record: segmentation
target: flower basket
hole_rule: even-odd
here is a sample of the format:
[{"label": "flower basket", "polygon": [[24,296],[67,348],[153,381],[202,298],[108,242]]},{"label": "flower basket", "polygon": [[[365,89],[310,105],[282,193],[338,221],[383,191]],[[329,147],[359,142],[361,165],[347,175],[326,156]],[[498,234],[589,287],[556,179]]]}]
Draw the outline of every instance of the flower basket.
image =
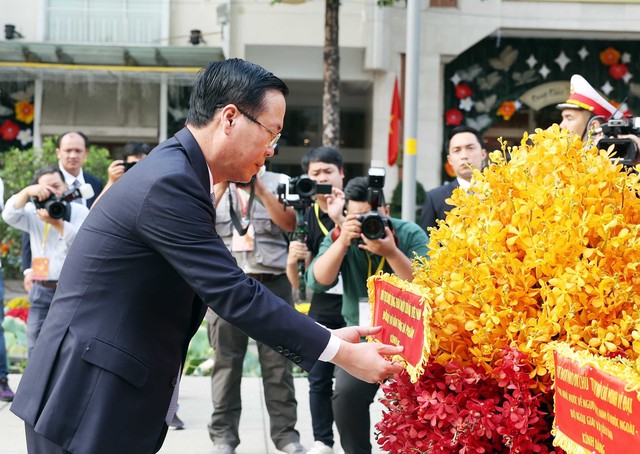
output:
[{"label": "flower basket", "polygon": [[553,364],[551,341],[563,342],[575,350],[599,356],[620,356],[638,372],[640,368],[640,273],[640,187],[638,175],[612,162],[606,152],[582,143],[580,139],[555,125],[531,135],[525,134],[519,146],[492,152],[490,165],[482,172],[475,170],[471,190],[455,190],[449,202],[455,207],[431,234],[429,256],[414,260],[414,284],[420,285],[432,311],[427,337],[431,353],[423,375],[413,384],[404,372],[384,386],[387,411],[378,426],[380,446],[391,452],[448,452],[473,453],[522,452],[564,452],[552,446],[553,397],[553,375],[546,364]]}]

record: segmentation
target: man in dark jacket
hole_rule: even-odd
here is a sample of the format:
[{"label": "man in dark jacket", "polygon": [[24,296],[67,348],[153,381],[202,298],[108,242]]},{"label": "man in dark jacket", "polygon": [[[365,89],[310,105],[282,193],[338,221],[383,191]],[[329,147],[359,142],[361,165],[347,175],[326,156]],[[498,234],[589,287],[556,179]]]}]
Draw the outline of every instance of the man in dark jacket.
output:
[{"label": "man in dark jacket", "polygon": [[248,182],[272,154],[283,124],[287,86],[279,79],[259,66],[241,60],[232,59],[209,64],[202,72],[192,90],[187,126],[162,144],[130,170],[101,199],[92,210],[75,238],[60,276],[56,294],[10,410],[24,420],[29,453],[149,453],[159,451],[176,408],[179,381],[189,342],[203,319],[207,307],[237,327],[308,371],[318,360],[333,362],[368,383],[379,381],[403,369],[384,357],[400,353],[401,347],[356,342],[377,329],[353,327],[330,332],[270,293],[262,284],[242,272],[215,230],[215,212],[211,198],[214,182],[233,181]]},{"label": "man in dark jacket", "polygon": [[437,226],[437,220],[444,220],[447,214],[453,207],[445,201],[451,196],[454,189],[461,187],[465,189],[469,187],[474,168],[482,170],[487,154],[481,134],[473,128],[466,126],[460,126],[453,129],[449,135],[447,143],[448,154],[447,159],[457,179],[426,192],[419,225],[426,230]]}]

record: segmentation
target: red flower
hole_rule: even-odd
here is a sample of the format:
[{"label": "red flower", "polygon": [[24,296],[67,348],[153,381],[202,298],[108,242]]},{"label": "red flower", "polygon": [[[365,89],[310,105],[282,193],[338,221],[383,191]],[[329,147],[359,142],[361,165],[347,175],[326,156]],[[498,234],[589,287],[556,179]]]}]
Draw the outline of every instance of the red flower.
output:
[{"label": "red flower", "polygon": [[28,316],[29,309],[25,307],[17,307],[6,312],[5,316],[9,316],[21,319],[23,321],[26,323]]},{"label": "red flower", "polygon": [[394,452],[489,453],[550,453],[562,451],[552,446],[553,438],[550,434],[554,396],[550,393],[532,392],[533,381],[529,376],[532,369],[527,357],[516,349],[507,347],[503,350],[494,370],[488,373],[478,365],[466,366],[453,362],[443,366],[433,362],[427,364],[425,372],[415,384],[411,383],[408,375],[404,372],[395,376],[393,380],[382,386],[384,396],[381,401],[387,408],[376,428],[379,432],[378,443],[385,451]]},{"label": "red flower", "polygon": [[455,96],[459,99],[463,99],[471,96],[473,93],[472,89],[466,84],[464,83],[460,83],[462,84],[458,84],[455,88]]},{"label": "red flower", "polygon": [[603,64],[607,66],[610,66],[618,63],[621,55],[619,51],[611,47],[609,47],[600,53],[600,59]]},{"label": "red flower", "polygon": [[0,134],[3,140],[8,141],[15,140],[20,130],[17,124],[8,119],[0,126]]},{"label": "red flower", "polygon": [[618,63],[620,64],[615,64],[610,66],[609,71],[610,76],[614,79],[618,80],[622,78],[628,71],[626,64],[622,63]]},{"label": "red flower", "polygon": [[453,126],[457,126],[461,124],[463,118],[463,114],[462,113],[459,109],[455,108],[450,108],[445,114],[446,125]]}]

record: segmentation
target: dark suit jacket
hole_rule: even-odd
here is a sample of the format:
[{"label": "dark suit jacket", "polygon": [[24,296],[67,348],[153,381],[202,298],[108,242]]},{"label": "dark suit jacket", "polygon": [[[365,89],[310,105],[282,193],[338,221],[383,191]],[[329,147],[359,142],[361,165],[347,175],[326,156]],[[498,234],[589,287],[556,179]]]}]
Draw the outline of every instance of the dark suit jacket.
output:
[{"label": "dark suit jacket", "polygon": [[165,417],[176,382],[177,370],[184,361],[190,339],[200,325],[207,307],[258,341],[266,344],[308,371],[328,344],[329,332],[285,303],[241,271],[215,230],[215,212],[211,204],[209,175],[203,154],[190,132],[184,128],[130,170],[93,207],[71,246],[59,280],[57,292],[22,379],[11,410],[48,439],[74,453],[151,453],[158,449],[166,433]]},{"label": "dark suit jacket", "polygon": [[88,209],[89,207],[90,209],[92,205],[97,196],[102,192],[103,188],[103,184],[98,178],[91,174],[84,172],[84,176],[85,182],[91,185],[94,191],[94,196],[91,198],[86,200]]},{"label": "dark suit jacket", "polygon": [[448,182],[443,185],[426,192],[425,197],[425,201],[422,208],[421,218],[419,224],[424,229],[437,226],[436,220],[444,220],[447,214],[453,207],[445,202],[446,199],[451,197],[453,190],[459,186],[459,182],[456,178],[455,180]]},{"label": "dark suit jacket", "polygon": [[[21,251],[21,259],[23,270],[25,270],[31,267],[32,255],[30,245],[30,237],[28,233],[24,232],[22,236]],[[91,198],[86,200],[88,209],[92,207],[93,202],[98,195],[102,192],[103,186],[102,182],[96,177],[91,174],[84,173],[85,182],[91,185],[94,191],[94,196]]]}]

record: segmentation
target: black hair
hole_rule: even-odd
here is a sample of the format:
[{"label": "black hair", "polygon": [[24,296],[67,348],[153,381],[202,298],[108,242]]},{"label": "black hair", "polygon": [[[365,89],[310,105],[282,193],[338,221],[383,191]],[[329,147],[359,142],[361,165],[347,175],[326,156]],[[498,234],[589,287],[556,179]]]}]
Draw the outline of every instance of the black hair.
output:
[{"label": "black hair", "polygon": [[369,185],[368,181],[368,177],[360,176],[362,177],[355,177],[350,180],[344,188],[345,202],[352,200],[358,202],[368,202],[368,189]]},{"label": "black hair", "polygon": [[130,142],[125,145],[123,155],[124,160],[129,156],[135,156],[148,155],[152,149],[151,145],[145,142]]},{"label": "black hair", "polygon": [[482,135],[479,131],[472,127],[463,125],[464,126],[458,126],[451,130],[451,131],[448,135],[446,145],[446,149],[448,153],[450,145],[451,139],[456,135],[462,133],[470,133],[474,135],[483,149],[485,146],[484,140]]},{"label": "black hair", "polygon": [[259,115],[264,107],[264,95],[267,90],[278,90],[287,95],[289,90],[286,84],[280,79],[260,66],[241,59],[229,59],[209,63],[200,73],[192,89],[186,123],[198,127],[203,127],[210,123],[216,110],[229,104],[234,104],[240,109],[255,117]]},{"label": "black hair", "polygon": [[90,142],[88,137],[82,132],[78,131],[68,131],[59,135],[56,142],[56,147],[60,149],[60,144],[62,139],[67,135],[73,133],[77,134],[83,139],[86,150],[88,151],[90,146]]},{"label": "black hair", "polygon": [[309,163],[319,162],[336,165],[340,169],[344,169],[344,161],[341,153],[338,149],[331,147],[326,147],[322,146],[313,149],[306,153],[301,162],[301,166],[304,173],[308,173]]},{"label": "black hair", "polygon": [[62,172],[59,167],[55,166],[47,166],[40,169],[35,172],[32,182],[32,184],[38,184],[38,180],[44,175],[51,174],[59,174],[63,182],[65,182],[64,176]]}]

